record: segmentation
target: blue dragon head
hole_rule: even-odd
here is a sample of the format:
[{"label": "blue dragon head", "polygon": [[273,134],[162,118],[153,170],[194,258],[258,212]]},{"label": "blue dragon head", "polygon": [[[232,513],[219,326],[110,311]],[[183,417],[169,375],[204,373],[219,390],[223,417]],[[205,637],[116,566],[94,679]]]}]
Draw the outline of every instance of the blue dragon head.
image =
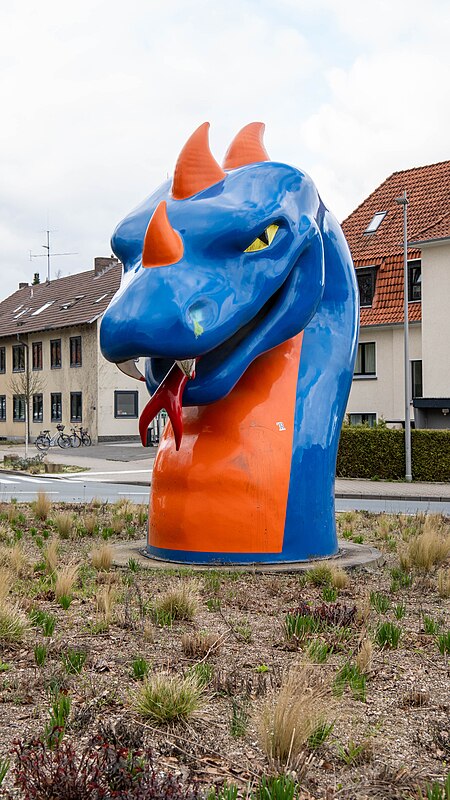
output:
[{"label": "blue dragon head", "polygon": [[176,166],[173,181],[167,181],[119,224],[112,237],[112,248],[125,267],[121,286],[103,316],[100,339],[102,354],[129,374],[136,374],[134,360],[146,357],[146,384],[152,396],[171,372],[168,394],[177,395],[180,405],[207,405],[229,394],[253,360],[303,330],[314,315],[324,291],[324,261],[321,225],[325,209],[309,176],[294,167],[270,161],[262,141],[264,125],[252,122],[237,135],[227,152],[222,169],[212,156],[208,143],[209,123],[201,125],[183,147]]}]

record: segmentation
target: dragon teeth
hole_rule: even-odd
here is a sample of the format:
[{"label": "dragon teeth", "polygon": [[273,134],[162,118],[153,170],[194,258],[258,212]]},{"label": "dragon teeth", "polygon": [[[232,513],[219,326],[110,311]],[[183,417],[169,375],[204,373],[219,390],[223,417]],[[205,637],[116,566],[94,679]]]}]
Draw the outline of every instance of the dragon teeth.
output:
[{"label": "dragon teeth", "polygon": [[195,372],[196,358],[191,358],[193,359],[177,360],[176,363],[182,372],[189,378],[194,377]]}]

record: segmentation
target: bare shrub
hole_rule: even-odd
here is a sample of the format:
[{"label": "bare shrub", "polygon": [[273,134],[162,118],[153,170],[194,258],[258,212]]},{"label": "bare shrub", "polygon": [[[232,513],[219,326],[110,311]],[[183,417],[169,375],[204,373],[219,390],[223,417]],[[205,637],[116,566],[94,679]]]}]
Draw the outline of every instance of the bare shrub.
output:
[{"label": "bare shrub", "polygon": [[93,549],[91,555],[92,564],[95,569],[99,571],[108,571],[111,569],[113,557],[113,550],[111,546],[106,544],[105,544]]},{"label": "bare shrub", "polygon": [[439,569],[437,577],[437,587],[440,597],[445,598],[450,598],[450,569]]},{"label": "bare shrub", "polygon": [[308,740],[320,725],[331,723],[332,706],[330,693],[319,678],[318,673],[312,666],[304,664],[291,668],[279,690],[266,699],[255,716],[260,744],[273,766],[277,768],[296,769]]},{"label": "bare shrub", "polygon": [[78,570],[79,568],[77,564],[71,564],[64,566],[55,573],[55,596],[56,600],[60,600],[63,597],[69,597],[72,593],[76,581],[78,576]]},{"label": "bare shrub", "polygon": [[183,634],[181,638],[181,643],[184,654],[190,658],[203,658],[210,653],[216,653],[219,651],[221,642],[219,637],[215,634],[208,632],[198,631]]},{"label": "bare shrub", "polygon": [[45,548],[43,552],[43,557],[45,565],[45,569],[48,575],[53,575],[56,570],[58,562],[58,553],[59,547],[57,539],[52,539]]},{"label": "bare shrub", "polygon": [[37,518],[43,521],[47,520],[51,510],[52,506],[51,500],[45,492],[38,492],[36,501],[32,505],[35,514]]},{"label": "bare shrub", "polygon": [[360,673],[363,674],[367,673],[371,668],[373,653],[373,647],[372,643],[370,639],[364,639],[357,654],[355,659],[355,663]]},{"label": "bare shrub", "polygon": [[53,520],[57,531],[61,539],[69,539],[72,534],[74,525],[74,521],[73,514],[69,512],[61,512],[55,516]]}]

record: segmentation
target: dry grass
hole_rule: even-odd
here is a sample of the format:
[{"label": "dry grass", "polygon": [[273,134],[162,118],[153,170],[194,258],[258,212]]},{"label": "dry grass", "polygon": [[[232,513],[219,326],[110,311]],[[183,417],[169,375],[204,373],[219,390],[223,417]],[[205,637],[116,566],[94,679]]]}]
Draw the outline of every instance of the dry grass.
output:
[{"label": "dry grass", "polygon": [[349,583],[349,579],[347,574],[344,569],[334,564],[330,564],[330,577],[332,586],[338,589],[342,589],[347,587]]},{"label": "dry grass", "polygon": [[174,620],[192,620],[197,612],[198,608],[198,586],[196,582],[186,582],[179,587],[168,591],[157,599],[154,604],[154,610],[157,618],[164,618]]},{"label": "dry grass", "polygon": [[104,544],[92,550],[91,555],[91,559],[93,567],[98,571],[108,571],[111,569],[113,557],[113,549],[110,545]]},{"label": "dry grass", "polygon": [[308,739],[320,725],[331,721],[332,705],[329,691],[322,684],[315,669],[308,665],[299,665],[289,671],[278,692],[266,699],[256,715],[256,722],[260,744],[272,765],[278,768],[295,769],[304,750]]},{"label": "dry grass", "polygon": [[181,638],[181,643],[184,654],[189,658],[203,658],[210,653],[217,653],[220,649],[220,637],[210,632],[196,631],[183,634]]},{"label": "dry grass", "polygon": [[0,641],[15,643],[21,642],[24,638],[29,626],[26,618],[18,607],[9,603],[5,598],[0,604]]},{"label": "dry grass", "polygon": [[11,589],[13,581],[13,576],[10,571],[6,568],[0,568],[0,604],[7,597]]},{"label": "dry grass", "polygon": [[53,520],[57,531],[61,539],[69,539],[72,534],[74,526],[74,518],[72,513],[68,512],[61,512],[55,516]]},{"label": "dry grass", "polygon": [[440,597],[445,598],[450,598],[450,568],[446,569],[439,569],[437,577],[437,587]]},{"label": "dry grass", "polygon": [[55,572],[55,596],[56,600],[60,600],[63,597],[67,597],[71,596],[74,586],[78,576],[78,570],[79,568],[77,564],[71,564],[63,567]]},{"label": "dry grass", "polygon": [[43,521],[47,520],[51,510],[52,506],[51,500],[45,492],[38,492],[36,501],[32,505],[35,515],[39,519]]},{"label": "dry grass", "polygon": [[59,554],[58,552],[59,548],[58,541],[57,539],[52,539],[45,548],[43,552],[43,557],[45,565],[45,570],[48,575],[53,575],[55,572],[57,567]]},{"label": "dry grass", "polygon": [[197,680],[191,676],[182,677],[175,674],[159,673],[147,678],[137,692],[133,694],[131,698],[134,709],[143,717],[151,720],[157,724],[169,723],[188,719],[201,709],[204,698],[204,693]]},{"label": "dry grass", "polygon": [[11,543],[11,537],[10,532],[7,526],[2,524],[0,524],[0,543],[2,543],[8,545]]},{"label": "dry grass", "polygon": [[431,515],[426,518],[422,531],[419,535],[412,537],[399,553],[400,563],[403,569],[407,569],[413,566],[418,570],[425,573],[430,572],[434,566],[445,561],[450,554],[450,535],[446,533],[439,518],[436,521],[436,515]]},{"label": "dry grass", "polygon": [[137,506],[137,521],[139,525],[144,526],[142,525],[147,525],[149,511],[147,506],[145,505],[141,505]]},{"label": "dry grass", "polygon": [[23,578],[28,577],[31,571],[31,567],[29,562],[20,543],[17,543],[11,548],[0,546],[0,566],[2,566],[14,573],[18,577]]},{"label": "dry grass", "polygon": [[370,639],[365,639],[361,644],[360,648],[356,656],[355,661],[357,667],[360,673],[363,674],[367,673],[371,668],[372,661],[373,655],[373,647],[372,643]]},{"label": "dry grass", "polygon": [[98,526],[98,519],[96,514],[92,513],[85,515],[83,519],[83,526],[86,533],[91,536],[95,534],[97,530]]},{"label": "dry grass", "polygon": [[102,613],[107,623],[111,622],[112,611],[117,599],[117,592],[115,586],[110,583],[99,588],[95,597],[97,609],[100,613]]}]

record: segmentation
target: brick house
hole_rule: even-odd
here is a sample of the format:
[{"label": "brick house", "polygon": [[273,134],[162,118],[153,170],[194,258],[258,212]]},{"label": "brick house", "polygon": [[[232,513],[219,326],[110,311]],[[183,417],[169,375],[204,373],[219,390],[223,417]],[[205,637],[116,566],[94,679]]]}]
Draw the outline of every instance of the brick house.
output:
[{"label": "brick house", "polygon": [[406,189],[408,200],[408,288],[409,334],[412,416],[417,427],[444,428],[450,427],[450,179],[450,160],[440,163],[394,173],[371,194],[342,224],[354,260],[360,292],[360,335],[356,365],[347,411],[351,424],[365,422],[371,425],[382,417],[389,424],[399,426],[404,424],[403,311],[404,296],[403,259],[403,210],[396,201]]},{"label": "brick house", "polygon": [[99,345],[99,324],[102,315],[120,284],[122,266],[116,258],[95,258],[94,269],[37,285],[20,284],[17,291],[0,303],[0,437],[12,440],[23,440],[25,435],[25,412],[24,387],[28,375],[30,439],[34,440],[42,428],[52,429],[61,422],[69,433],[71,425],[80,425],[88,429],[93,441],[136,437],[138,433],[138,416],[149,397],[145,385],[124,375],[101,355]]}]

